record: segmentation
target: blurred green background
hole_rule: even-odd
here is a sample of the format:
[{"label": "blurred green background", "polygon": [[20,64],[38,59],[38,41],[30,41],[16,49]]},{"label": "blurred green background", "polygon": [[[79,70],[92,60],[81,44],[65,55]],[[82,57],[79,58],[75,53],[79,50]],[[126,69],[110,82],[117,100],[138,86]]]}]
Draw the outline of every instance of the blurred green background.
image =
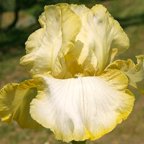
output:
[{"label": "blurred green background", "polygon": [[[121,25],[129,36],[131,45],[129,49],[123,54],[118,57],[125,59],[130,58],[135,59],[134,55],[144,54],[144,0],[66,0],[16,0],[0,0],[0,87],[9,82],[14,82],[21,81],[29,77],[29,76],[25,69],[19,65],[19,58],[25,54],[24,44],[30,33],[39,28],[39,25],[37,21],[38,17],[43,10],[44,5],[57,3],[62,2],[82,4],[83,3],[90,7],[98,3],[105,5],[112,15],[119,21]],[[106,135],[100,139],[94,142],[87,141],[88,144],[144,144],[144,91],[139,91],[134,94],[136,94],[136,103],[133,111],[129,118],[110,133]],[[0,144],[62,144],[62,142],[56,141],[54,137],[50,132],[46,130],[36,131],[32,130],[22,129],[15,123],[8,125],[0,122]],[[140,83],[139,86],[144,89],[144,83]]]}]

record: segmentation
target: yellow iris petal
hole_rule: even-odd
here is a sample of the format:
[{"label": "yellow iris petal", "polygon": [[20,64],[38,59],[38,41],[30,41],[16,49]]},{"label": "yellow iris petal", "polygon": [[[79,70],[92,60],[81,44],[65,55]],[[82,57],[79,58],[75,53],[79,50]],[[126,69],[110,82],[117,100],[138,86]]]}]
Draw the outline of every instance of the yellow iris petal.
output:
[{"label": "yellow iris petal", "polygon": [[116,52],[118,53],[122,52],[125,50],[129,47],[129,40],[127,36],[117,21],[113,19],[113,18],[109,13],[105,7],[101,5],[96,5],[90,9],[89,9],[82,5],[83,6],[76,5],[72,5],[72,10],[80,17],[82,24],[81,30],[79,34],[77,36],[76,40],[82,43],[82,49],[80,55],[78,59],[78,63],[84,66],[84,71],[87,71],[93,74],[94,72],[100,74],[111,61],[112,60],[114,55],[112,54]]},{"label": "yellow iris petal", "polygon": [[61,4],[57,5],[45,6],[45,11],[40,17],[39,21],[42,27],[42,28],[33,33],[28,39],[26,43],[26,45],[27,55],[25,56],[21,59],[21,63],[22,65],[26,65],[30,69],[32,74],[36,74],[48,72],[50,71],[53,76],[60,77],[69,77],[72,75],[69,71],[70,64],[73,65],[75,57],[74,56],[72,60],[69,59],[69,65],[65,60],[65,55],[70,54],[74,46],[75,38],[78,33],[80,29],[80,25],[81,25],[79,17],[71,10],[69,5],[67,4]]},{"label": "yellow iris petal", "polygon": [[16,83],[8,84],[1,89],[0,92],[0,116],[1,120],[6,122],[10,122],[13,120],[17,121],[21,127],[27,128],[39,128],[41,127],[37,122],[32,119],[29,113],[30,103],[32,99],[36,96],[37,92],[35,82],[34,80],[27,80],[29,81],[25,81],[19,84]]},{"label": "yellow iris petal", "polygon": [[144,78],[144,55],[141,55],[136,57],[137,59],[137,64],[136,64],[130,59],[126,60],[128,61],[124,60],[117,60],[112,63],[107,67],[113,69],[118,69],[125,73],[128,76],[129,80],[129,84],[134,87],[138,87],[136,85],[136,83],[142,81]]}]

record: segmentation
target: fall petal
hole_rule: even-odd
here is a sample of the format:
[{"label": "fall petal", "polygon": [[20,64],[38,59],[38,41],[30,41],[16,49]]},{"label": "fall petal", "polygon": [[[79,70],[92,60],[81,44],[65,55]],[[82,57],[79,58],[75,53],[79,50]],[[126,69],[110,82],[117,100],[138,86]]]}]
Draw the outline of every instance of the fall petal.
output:
[{"label": "fall petal", "polygon": [[82,77],[67,79],[57,79],[39,74],[39,78],[43,81],[44,85],[43,89],[39,89],[38,94],[35,99],[32,100],[30,110],[31,115],[33,119],[46,128],[50,128],[54,133],[58,139],[68,142],[73,140],[80,141],[87,139],[95,140],[114,129],[117,124],[121,123],[121,121],[127,118],[131,111],[133,106],[134,101],[134,97],[128,89],[127,91],[128,80],[126,76],[118,70],[109,70],[100,76],[86,77]]},{"label": "fall petal", "polygon": [[1,120],[6,122],[10,122],[13,120],[17,121],[21,127],[28,128],[39,128],[41,127],[37,122],[32,119],[29,113],[29,108],[31,100],[36,96],[37,92],[35,82],[34,80],[27,80],[29,81],[25,81],[19,84],[15,83],[8,84],[3,87],[0,91],[0,116]]}]

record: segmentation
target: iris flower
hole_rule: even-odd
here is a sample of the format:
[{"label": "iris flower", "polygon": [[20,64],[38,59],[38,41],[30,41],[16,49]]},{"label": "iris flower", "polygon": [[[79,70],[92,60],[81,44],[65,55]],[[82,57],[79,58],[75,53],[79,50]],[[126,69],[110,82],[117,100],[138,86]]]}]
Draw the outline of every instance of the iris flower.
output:
[{"label": "iris flower", "polygon": [[26,55],[21,58],[20,63],[30,71],[32,79],[19,83],[10,83],[3,87],[0,92],[0,116],[2,121],[9,122],[16,121],[22,128],[38,128],[42,127],[50,129],[55,135],[57,139],[69,142],[73,140],[78,141],[82,141],[87,139],[96,140],[112,130],[120,123],[128,117],[132,110],[134,103],[135,97],[129,89],[129,86],[137,87],[136,83],[140,81],[144,78],[144,55],[137,56],[137,61],[136,65],[132,60],[115,60],[115,57],[119,54],[128,49],[129,45],[129,39],[117,21],[113,19],[113,18],[104,6],[100,5],[96,5],[89,9],[83,5],[65,4],[47,5],[39,19],[41,28],[31,34],[26,43]]}]

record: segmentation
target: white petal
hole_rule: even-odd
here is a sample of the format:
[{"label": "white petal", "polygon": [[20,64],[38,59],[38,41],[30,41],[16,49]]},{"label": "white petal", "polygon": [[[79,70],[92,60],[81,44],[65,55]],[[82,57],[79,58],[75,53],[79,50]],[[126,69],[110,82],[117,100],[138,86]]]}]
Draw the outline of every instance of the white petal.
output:
[{"label": "white petal", "polygon": [[52,78],[45,76],[41,76],[45,85],[44,87],[40,89],[36,98],[32,101],[30,111],[32,118],[43,126],[52,130],[55,134],[57,139],[59,139],[68,142],[72,140],[82,140],[89,139],[93,140],[97,139],[105,134],[109,132],[119,123],[128,116],[132,109],[134,98],[128,90],[126,89],[127,85],[127,78],[119,71],[115,71],[111,72],[108,72],[100,77],[82,77],[67,79],[58,79]]}]

